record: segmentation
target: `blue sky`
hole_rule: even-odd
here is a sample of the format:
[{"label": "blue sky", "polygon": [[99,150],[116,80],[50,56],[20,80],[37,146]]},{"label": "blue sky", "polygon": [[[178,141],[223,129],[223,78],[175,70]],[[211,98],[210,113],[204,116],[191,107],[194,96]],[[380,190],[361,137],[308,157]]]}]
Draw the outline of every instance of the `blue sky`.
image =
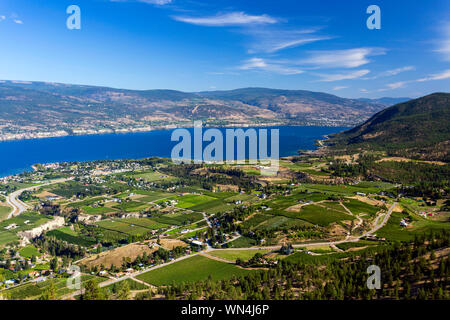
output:
[{"label": "blue sky", "polygon": [[[348,0],[344,1],[262,0],[258,1],[152,0],[1,0],[0,5],[0,80],[29,80],[110,86],[119,88],[142,89],[166,88],[187,91],[220,90],[248,87],[263,87],[323,91],[346,97],[415,97],[438,91],[449,91],[450,85],[450,0],[410,1]],[[66,8],[73,3],[81,8],[81,30],[69,30],[66,26]],[[366,27],[367,7],[374,4],[381,8],[381,30],[370,30]]]}]

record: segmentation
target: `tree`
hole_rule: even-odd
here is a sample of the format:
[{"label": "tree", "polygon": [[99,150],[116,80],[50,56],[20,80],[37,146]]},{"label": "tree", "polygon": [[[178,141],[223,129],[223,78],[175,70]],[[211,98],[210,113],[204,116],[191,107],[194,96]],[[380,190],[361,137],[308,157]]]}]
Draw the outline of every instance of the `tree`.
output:
[{"label": "tree", "polygon": [[50,269],[52,269],[53,271],[57,271],[56,270],[58,267],[58,259],[59,258],[55,257],[50,261]]},{"label": "tree", "polygon": [[120,282],[118,287],[117,290],[117,296],[116,294],[117,300],[128,300],[130,295],[130,288],[127,281],[124,281]]},{"label": "tree", "polygon": [[102,300],[103,298],[103,294],[97,282],[93,279],[86,281],[85,287],[85,291],[82,295],[82,300]]},{"label": "tree", "polygon": [[40,299],[41,300],[58,300],[56,292],[56,288],[54,284],[54,281],[51,281],[49,286],[48,287],[41,296]]}]

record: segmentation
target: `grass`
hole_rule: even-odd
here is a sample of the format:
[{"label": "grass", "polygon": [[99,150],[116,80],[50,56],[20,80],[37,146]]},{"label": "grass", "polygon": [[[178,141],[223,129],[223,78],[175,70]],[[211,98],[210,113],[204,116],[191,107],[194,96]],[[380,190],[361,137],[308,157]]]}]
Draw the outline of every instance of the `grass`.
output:
[{"label": "grass", "polygon": [[379,211],[379,208],[363,202],[353,199],[346,199],[343,203],[352,213],[357,215],[362,213],[366,213],[373,216],[374,215]]},{"label": "grass", "polygon": [[5,220],[8,216],[9,214],[12,210],[12,208],[7,206],[4,206],[0,205],[0,221]]},{"label": "grass", "polygon": [[243,236],[242,236],[237,239],[229,243],[229,246],[235,248],[241,248],[254,246],[258,244],[256,240]]},{"label": "grass", "polygon": [[450,230],[450,223],[446,222],[434,221],[426,219],[421,217],[415,216],[409,216],[413,220],[412,227],[406,228],[400,226],[400,222],[403,218],[408,217],[408,215],[403,213],[393,212],[388,222],[384,227],[377,231],[377,236],[386,238],[387,240],[400,241],[409,241],[414,240],[415,235],[420,235],[428,233],[432,230],[437,231],[444,229],[448,231]]},{"label": "grass", "polygon": [[157,286],[174,284],[189,283],[203,280],[207,280],[210,276],[213,281],[229,279],[235,276],[245,275],[253,271],[242,269],[234,265],[214,260],[198,255],[193,257],[159,268],[137,276],[138,279]]},{"label": "grass", "polygon": [[265,254],[266,253],[270,251],[271,250],[255,249],[253,250],[217,250],[209,252],[210,255],[221,258],[231,261],[235,262],[238,258],[242,260],[247,261],[251,258],[257,253]]},{"label": "grass", "polygon": [[27,247],[22,248],[19,252],[20,255],[25,258],[30,258],[33,256],[37,257],[42,255],[41,254],[35,247],[31,246],[27,246]]},{"label": "grass", "polygon": [[313,224],[316,224],[320,226],[327,226],[332,223],[347,220],[353,220],[356,218],[350,215],[349,215],[342,212],[331,209],[326,209],[316,205],[307,205],[303,206],[298,214],[298,217]]}]

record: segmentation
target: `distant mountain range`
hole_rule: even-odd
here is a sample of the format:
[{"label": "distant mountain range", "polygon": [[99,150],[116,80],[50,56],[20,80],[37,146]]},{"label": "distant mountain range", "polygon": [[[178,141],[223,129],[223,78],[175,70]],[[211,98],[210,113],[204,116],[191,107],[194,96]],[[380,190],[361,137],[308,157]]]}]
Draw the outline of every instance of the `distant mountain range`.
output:
[{"label": "distant mountain range", "polygon": [[95,133],[135,131],[142,131],[154,128],[165,128],[185,126],[191,126],[193,120],[202,120],[207,126],[309,125],[340,126],[353,126],[367,120],[370,116],[386,107],[387,99],[378,101],[341,98],[331,94],[298,90],[284,90],[261,88],[246,88],[234,90],[190,93],[171,90],[130,90],[91,86],[54,83],[15,81],[0,81],[0,140]]},{"label": "distant mountain range", "polygon": [[381,98],[374,99],[364,98],[360,98],[356,100],[360,101],[384,105],[386,106],[390,106],[394,105],[411,100],[411,98],[405,97],[391,98],[393,97],[383,97]]},{"label": "distant mountain range", "polygon": [[450,161],[450,93],[436,93],[423,97],[395,105],[377,113],[364,123],[350,130],[335,135],[325,142],[332,150],[360,151],[371,150],[381,150],[386,151],[391,155],[404,156],[417,159]]}]

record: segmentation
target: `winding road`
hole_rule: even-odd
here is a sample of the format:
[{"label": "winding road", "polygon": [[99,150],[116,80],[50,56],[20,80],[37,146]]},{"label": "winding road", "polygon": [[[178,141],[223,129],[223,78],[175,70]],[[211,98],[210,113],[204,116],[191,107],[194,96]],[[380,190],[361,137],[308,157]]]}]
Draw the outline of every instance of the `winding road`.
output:
[{"label": "winding road", "polygon": [[9,215],[7,219],[17,216],[31,208],[29,205],[23,202],[19,199],[18,198],[22,192],[27,191],[32,191],[41,187],[49,185],[68,181],[74,179],[72,178],[62,178],[64,179],[59,179],[50,181],[46,183],[30,187],[17,190],[11,193],[6,197],[6,201],[13,209]]}]

